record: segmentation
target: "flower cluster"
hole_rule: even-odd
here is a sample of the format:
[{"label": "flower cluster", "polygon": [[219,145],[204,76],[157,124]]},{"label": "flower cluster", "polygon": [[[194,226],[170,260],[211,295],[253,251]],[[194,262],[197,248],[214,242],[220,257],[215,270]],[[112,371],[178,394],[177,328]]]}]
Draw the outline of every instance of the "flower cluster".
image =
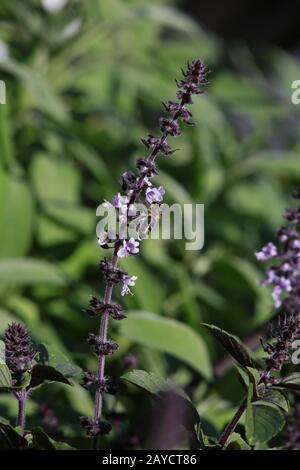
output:
[{"label": "flower cluster", "polygon": [[[265,360],[268,372],[273,369],[280,371],[285,363],[289,360],[289,353],[295,339],[300,338],[300,313],[295,314],[287,314],[279,318],[276,326],[271,329],[271,336],[274,340],[272,343],[262,344],[264,351],[267,352],[268,356]],[[265,374],[266,377],[269,374]]]},{"label": "flower cluster", "polygon": [[108,434],[111,430],[111,426],[108,422],[102,421],[100,423],[99,419],[96,419],[88,417],[81,417],[80,420],[82,426],[85,430],[88,437],[95,437],[99,435],[103,435]]},{"label": "flower cluster", "polygon": [[[136,276],[129,276],[128,273],[117,267],[111,262],[105,258],[99,262],[99,266],[102,271],[104,280],[108,283],[116,284],[121,283],[122,287],[121,294],[123,296],[127,294],[131,293],[129,287],[133,287],[137,278]],[[118,245],[119,247],[117,253],[119,258],[123,257],[123,252],[126,253],[126,257],[130,254],[137,254],[132,252],[137,250],[137,245],[131,239],[127,242],[123,241],[122,245]],[[124,250],[121,252],[121,256],[120,255],[120,250]],[[113,304],[114,309],[116,304]]]},{"label": "flower cluster", "polygon": [[124,172],[121,179],[122,187],[126,194],[117,193],[110,202],[106,201],[101,205],[107,209],[113,209],[117,211],[118,220],[120,229],[117,233],[109,230],[101,234],[98,239],[99,245],[104,248],[114,247],[118,246],[117,256],[120,258],[138,254],[139,250],[139,241],[131,237],[126,238],[127,234],[126,228],[130,222],[137,220],[141,215],[136,205],[138,203],[147,206],[162,204],[165,191],[163,187],[155,187],[149,179],[158,174],[155,157],[160,154],[165,156],[169,156],[175,152],[166,141],[169,136],[177,136],[181,134],[181,130],[179,120],[190,125],[191,113],[186,106],[192,103],[192,95],[203,93],[208,82],[206,78],[207,72],[207,68],[201,60],[195,60],[190,64],[188,63],[187,70],[183,72],[184,79],[177,82],[178,90],[177,97],[180,101],[169,101],[164,104],[165,110],[172,116],[160,118],[160,127],[162,134],[158,136],[149,135],[141,140],[150,152],[148,157],[139,157],[136,163],[138,175],[131,171]]},{"label": "flower cluster", "polygon": [[112,394],[113,395],[116,393],[117,385],[115,381],[114,381],[109,377],[104,377],[103,379],[99,379],[96,375],[90,372],[86,372],[84,375],[82,384],[84,388],[88,390],[93,389],[99,390],[104,393]]},{"label": "flower cluster", "polygon": [[94,296],[91,296],[89,307],[88,309],[84,310],[89,316],[94,317],[102,314],[105,312],[109,313],[112,318],[116,320],[121,320],[125,318],[124,312],[122,307],[120,304],[114,303],[106,303],[100,299]]},{"label": "flower cluster", "polygon": [[[183,79],[176,82],[178,88],[177,97],[179,101],[169,101],[163,105],[170,116],[160,118],[161,135],[157,136],[149,135],[141,140],[148,150],[148,156],[138,158],[136,163],[137,173],[128,170],[122,174],[121,181],[122,189],[126,194],[117,193],[110,201],[106,201],[101,205],[107,210],[113,210],[117,216],[118,230],[107,230],[98,237],[98,243],[103,249],[113,248],[113,255],[111,260],[103,259],[99,264],[106,286],[103,300],[95,297],[91,298],[89,308],[85,311],[91,316],[101,315],[99,335],[91,333],[88,337],[88,341],[98,358],[98,374],[86,373],[83,380],[83,387],[95,390],[95,412],[93,418],[83,417],[81,422],[88,435],[94,437],[101,433],[110,431],[101,421],[102,409],[102,394],[111,392],[110,379],[104,376],[105,357],[115,352],[118,347],[117,343],[107,338],[108,322],[110,317],[119,320],[125,318],[121,306],[111,302],[113,287],[117,284],[121,284],[121,296],[131,294],[130,288],[134,286],[137,277],[128,274],[117,266],[119,259],[137,255],[139,251],[140,240],[153,228],[152,222],[148,223],[148,213],[152,211],[153,207],[160,208],[165,191],[162,186],[155,187],[150,179],[158,173],[155,160],[158,155],[169,156],[175,152],[167,142],[168,137],[181,135],[180,121],[189,124],[192,114],[186,107],[193,103],[191,95],[203,93],[207,84],[207,69],[203,62],[199,59],[187,64],[187,69],[183,73]],[[139,229],[135,231],[136,236],[128,235],[129,224]],[[139,208],[141,204],[147,209],[145,214],[142,214]]]},{"label": "flower cluster", "polygon": [[[272,260],[273,264],[267,268],[265,277],[261,282],[262,286],[273,285],[272,295],[274,302],[275,308],[291,313],[297,313],[300,308],[300,235],[298,230],[300,223],[300,207],[297,208],[288,208],[285,215],[288,222],[287,226],[280,228],[277,232],[278,243],[277,246],[272,243],[268,243],[262,250],[256,253],[256,258],[260,261]],[[293,194],[296,199],[300,199],[300,189]]]},{"label": "flower cluster", "polygon": [[14,322],[10,325],[9,325],[5,332],[4,338],[5,348],[5,359],[6,363],[10,370],[14,373],[22,373],[30,370],[34,364],[34,362],[37,352],[33,349],[31,337],[29,332],[21,323]]}]

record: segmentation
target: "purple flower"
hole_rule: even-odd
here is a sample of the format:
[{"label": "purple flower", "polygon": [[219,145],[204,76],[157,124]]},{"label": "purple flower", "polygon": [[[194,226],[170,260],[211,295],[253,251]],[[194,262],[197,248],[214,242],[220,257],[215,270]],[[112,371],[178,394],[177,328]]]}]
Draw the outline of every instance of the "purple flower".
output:
[{"label": "purple flower", "polygon": [[121,178],[122,180],[122,189],[125,190],[131,190],[135,188],[136,186],[137,179],[135,175],[132,171],[127,171],[123,173]]},{"label": "purple flower", "polygon": [[289,292],[293,289],[292,288],[290,280],[283,277],[281,277],[276,279],[276,283],[272,293],[272,296],[275,303],[275,307],[278,308],[282,305],[282,300],[281,295],[285,290],[285,292]]},{"label": "purple flower", "polygon": [[256,258],[260,261],[264,261],[276,256],[278,255],[276,246],[272,243],[271,242],[264,246],[261,251],[255,253]]},{"label": "purple flower", "polygon": [[175,113],[183,122],[188,123],[191,117],[192,117],[192,113],[186,108],[187,107],[177,102],[169,101],[167,103],[163,103],[164,106],[167,112],[171,113]]},{"label": "purple flower", "polygon": [[144,188],[152,187],[153,185],[148,176],[145,176],[143,179],[141,186],[142,190]]},{"label": "purple flower", "polygon": [[261,285],[264,286],[266,286],[274,282],[277,278],[276,272],[276,268],[271,267],[267,269],[265,278],[261,281]]},{"label": "purple flower", "polygon": [[103,233],[99,236],[97,241],[98,245],[102,247],[102,248],[107,246],[110,243],[116,239],[116,235],[113,231],[109,231]]},{"label": "purple flower", "polygon": [[273,285],[272,297],[276,308],[280,308],[284,311],[294,314],[300,311],[300,235],[298,229],[300,222],[300,209],[290,208],[286,211],[286,218],[288,222],[287,226],[282,227],[277,230],[278,248],[272,243],[267,244],[260,252],[256,253],[256,258],[263,261],[275,256],[278,264],[272,266],[267,269],[265,278],[260,282],[264,286],[271,284]]},{"label": "purple flower", "polygon": [[281,296],[282,290],[279,286],[275,286],[272,292],[272,297],[274,301],[275,308],[280,308],[282,304],[282,301]]},{"label": "purple flower", "polygon": [[291,244],[292,246],[292,248],[296,249],[300,249],[300,240],[298,239],[294,239],[296,240],[293,240]]},{"label": "purple flower", "polygon": [[149,204],[160,203],[163,201],[163,196],[165,193],[165,191],[163,187],[161,185],[159,188],[151,187],[146,190],[146,199]]},{"label": "purple flower", "polygon": [[[276,326],[271,329],[271,337],[274,339],[272,343],[266,343],[262,342],[263,350],[268,353],[268,357],[265,360],[267,367],[268,372],[273,369],[277,370],[281,370],[285,362],[289,361],[289,352],[293,342],[300,334],[300,318],[299,314],[292,315],[288,314],[280,317]],[[268,377],[267,373],[262,377]]]},{"label": "purple flower", "polygon": [[10,325],[9,325],[5,332],[4,338],[5,350],[5,360],[7,365],[12,372],[24,372],[30,370],[34,364],[34,360],[37,354],[37,352],[33,349],[32,344],[31,337],[29,332],[24,326],[17,322],[14,322]]},{"label": "purple flower", "polygon": [[160,117],[161,131],[163,132],[167,135],[175,136],[181,134],[181,130],[179,125],[176,120],[169,118],[162,117],[161,119]]},{"label": "purple flower", "polygon": [[128,256],[137,254],[139,251],[139,242],[133,239],[135,238],[132,237],[128,240],[124,240],[123,243],[122,247],[118,249],[117,255],[119,258],[123,258]]},{"label": "purple flower", "polygon": [[141,157],[137,159],[136,165],[142,176],[152,177],[158,174],[158,173],[155,161],[150,160]]},{"label": "purple flower", "polygon": [[126,196],[124,196],[119,193],[115,195],[114,195],[111,202],[105,201],[102,205],[104,206],[102,207],[110,208],[121,209],[125,206],[126,207],[128,203],[128,197]]},{"label": "purple flower", "polygon": [[92,346],[95,352],[98,356],[101,355],[107,355],[112,354],[118,349],[118,345],[115,341],[111,340],[102,341],[99,337],[92,333],[91,332],[88,336],[87,340],[88,344]]},{"label": "purple flower", "polygon": [[123,284],[121,294],[123,296],[128,294],[132,294],[131,290],[130,292],[130,287],[132,287],[135,285],[135,281],[138,279],[137,276],[129,276],[127,275],[123,277]]},{"label": "purple flower", "polygon": [[[136,208],[134,204],[130,203],[130,197],[126,195],[125,197],[119,193],[113,197],[111,202],[105,201],[102,206],[109,209],[118,209],[119,221],[122,225],[126,225],[128,217],[135,217],[137,212]],[[106,234],[104,234],[99,238],[98,243],[100,246],[104,247],[111,241],[116,239],[116,236],[111,231]],[[130,196],[131,189],[127,192]],[[127,174],[128,182],[129,178]]]},{"label": "purple flower", "polygon": [[154,153],[159,153],[166,156],[171,155],[176,150],[172,150],[168,143],[162,138],[161,137],[157,137],[150,135],[149,134],[146,138],[142,139],[143,144]]}]

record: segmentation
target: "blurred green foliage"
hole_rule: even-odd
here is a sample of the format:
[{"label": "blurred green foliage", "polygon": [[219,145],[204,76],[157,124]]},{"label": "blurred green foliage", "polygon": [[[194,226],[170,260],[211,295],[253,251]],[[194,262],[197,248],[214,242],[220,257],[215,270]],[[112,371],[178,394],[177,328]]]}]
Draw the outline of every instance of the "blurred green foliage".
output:
[{"label": "blurred green foliage", "polygon": [[[174,145],[181,149],[171,158],[160,159],[161,174],[157,180],[165,185],[168,202],[205,203],[205,246],[201,252],[184,251],[184,241],[144,241],[141,256],[125,262],[129,272],[139,277],[134,296],[125,300],[129,318],[120,325],[111,325],[112,335],[120,344],[119,352],[108,362],[108,373],[119,376],[128,370],[128,357],[134,355],[139,368],[167,377],[187,390],[210,429],[220,432],[242,394],[238,382],[230,372],[215,380],[210,367],[220,358],[221,352],[200,327],[200,322],[214,323],[244,338],[266,323],[272,314],[270,295],[257,284],[261,274],[252,253],[272,237],[274,229],[279,225],[289,192],[300,181],[299,146],[300,107],[291,104],[291,82],[300,77],[300,65],[283,51],[269,47],[254,51],[243,45],[227,45],[201,28],[170,1],[124,0],[70,0],[64,9],[55,13],[46,11],[38,0],[2,0],[0,8],[0,40],[8,49],[0,64],[0,78],[6,82],[7,104],[0,107],[0,335],[11,320],[20,319],[32,330],[34,338],[69,356],[80,367],[95,368],[95,362],[84,339],[97,325],[82,313],[90,294],[103,292],[102,280],[96,265],[102,254],[95,243],[96,207],[104,198],[109,199],[118,189],[118,176],[144,152],[139,139],[149,132],[155,133],[161,109],[160,102],[175,97],[174,79],[189,58],[200,57],[209,65],[211,84],[206,94],[196,99],[192,110],[195,127],[187,129]],[[92,412],[92,397],[79,386],[53,385],[33,395],[28,411],[30,424],[40,424],[39,404],[47,403],[60,419],[60,430],[71,445],[86,446],[78,425],[78,416]],[[129,388],[105,403],[105,412],[115,423],[110,446],[143,445],[143,422],[147,407],[143,393]],[[4,394],[0,394],[0,414],[13,419],[15,412],[13,399]]]}]

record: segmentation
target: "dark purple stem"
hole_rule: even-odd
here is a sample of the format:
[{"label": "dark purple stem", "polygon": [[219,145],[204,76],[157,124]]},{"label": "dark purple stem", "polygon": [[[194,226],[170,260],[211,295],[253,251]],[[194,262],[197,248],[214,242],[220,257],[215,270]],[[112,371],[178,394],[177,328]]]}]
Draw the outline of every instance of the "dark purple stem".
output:
[{"label": "dark purple stem", "polygon": [[227,426],[219,439],[219,445],[223,448],[231,434],[233,433],[241,417],[246,409],[246,405],[244,401],[238,409],[230,422]]},{"label": "dark purple stem", "polygon": [[23,434],[25,428],[26,414],[26,404],[27,398],[28,396],[27,391],[23,390],[19,392],[18,392],[16,396],[18,401],[18,410],[17,427],[18,425],[21,429]]},{"label": "dark purple stem", "polygon": [[[107,337],[109,318],[109,312],[107,309],[103,314],[101,318],[99,332],[99,337],[104,343],[107,339]],[[100,421],[102,413],[102,407],[103,399],[101,390],[97,389],[95,393],[95,399],[94,418]],[[99,380],[103,380],[105,371],[105,360],[106,356],[102,354],[103,355],[99,355],[98,362],[97,377]],[[104,302],[106,304],[110,304],[112,296],[113,288],[113,282],[108,282],[105,289]],[[117,254],[118,246],[116,246],[114,252],[111,262],[113,267],[117,266],[118,259]],[[93,449],[96,450],[98,445],[98,436],[95,436],[93,440]]]}]

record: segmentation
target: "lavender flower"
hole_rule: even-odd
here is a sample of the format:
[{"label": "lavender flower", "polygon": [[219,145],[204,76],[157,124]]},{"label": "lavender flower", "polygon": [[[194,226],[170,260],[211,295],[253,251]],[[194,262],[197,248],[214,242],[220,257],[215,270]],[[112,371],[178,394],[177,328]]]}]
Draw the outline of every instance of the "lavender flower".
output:
[{"label": "lavender flower", "polygon": [[132,294],[132,293],[129,288],[135,286],[135,281],[138,279],[137,276],[124,276],[123,280],[122,281],[122,288],[121,295],[123,296],[128,294]]},{"label": "lavender flower", "polygon": [[165,193],[165,191],[163,187],[161,186],[158,188],[153,187],[147,188],[145,195],[146,193],[146,199],[149,204],[160,203],[163,201],[163,196]]},{"label": "lavender flower", "polygon": [[[273,259],[273,264],[267,268],[265,277],[261,282],[262,286],[273,285],[273,290],[272,295],[275,307],[283,311],[294,314],[298,312],[300,308],[300,236],[299,232],[300,218],[300,208],[287,208],[285,216],[288,222],[287,226],[280,228],[277,232],[278,243],[276,247],[273,243],[269,243],[259,252],[255,254],[259,261],[263,261]],[[300,198],[300,189],[294,192],[294,198]]]},{"label": "lavender flower", "polygon": [[5,357],[6,363],[9,368],[12,372],[16,372],[20,373],[25,372],[31,369],[34,364],[34,360],[37,354],[34,350],[32,346],[31,337],[29,332],[24,326],[14,321],[11,325],[9,325],[5,332],[4,340],[5,346]]},{"label": "lavender flower", "polygon": [[[183,80],[177,81],[178,92],[177,97],[180,101],[169,101],[164,104],[165,110],[172,115],[160,118],[161,135],[157,136],[149,135],[141,140],[149,151],[148,156],[139,158],[136,163],[138,174],[128,171],[124,172],[121,177],[122,187],[126,194],[117,193],[110,202],[105,201],[103,205],[107,208],[113,208],[117,210],[118,218],[122,225],[122,230],[114,237],[108,231],[97,241],[102,248],[113,248],[113,253],[111,261],[105,259],[101,261],[99,265],[103,275],[106,286],[103,300],[92,297],[87,313],[92,317],[100,314],[101,318],[98,336],[90,334],[88,340],[98,357],[98,370],[95,376],[90,373],[85,376],[83,385],[86,387],[92,384],[96,388],[94,418],[82,418],[81,422],[88,435],[94,438],[94,448],[97,448],[97,435],[103,433],[103,424],[101,420],[103,395],[106,389],[99,385],[103,385],[106,355],[112,353],[118,346],[107,339],[109,317],[116,319],[121,319],[125,317],[121,309],[111,302],[114,284],[121,284],[121,295],[131,294],[130,287],[134,287],[137,277],[129,274],[117,267],[119,259],[139,253],[139,241],[133,237],[126,238],[125,229],[129,222],[136,222],[136,226],[140,224],[139,216],[134,203],[143,203],[160,205],[165,191],[162,185],[158,188],[154,187],[149,179],[158,174],[155,160],[158,155],[169,156],[175,152],[166,141],[169,136],[176,136],[181,134],[180,122],[189,123],[192,113],[187,109],[187,105],[192,104],[192,95],[203,93],[207,84],[207,69],[202,60],[198,59],[187,64],[187,68],[183,73]],[[151,230],[151,224],[146,224],[146,229]],[[142,230],[142,236],[146,235]]]},{"label": "lavender flower", "polygon": [[11,393],[14,395],[18,402],[18,413],[17,424],[21,429],[24,432],[26,418],[26,403],[31,389],[25,389],[19,386],[22,382],[25,373],[31,371],[31,370],[35,364],[35,359],[37,355],[37,351],[33,350],[31,337],[29,331],[21,324],[17,322],[14,322],[8,326],[4,334],[5,354],[5,361],[12,374],[13,381],[12,382]]},{"label": "lavender flower", "polygon": [[114,341],[110,340],[104,341],[102,341],[99,337],[92,333],[90,333],[87,340],[88,344],[92,346],[94,348],[96,355],[102,354],[104,355],[108,355],[114,353],[118,348],[118,344]]},{"label": "lavender flower", "polygon": [[255,253],[257,260],[262,261],[264,261],[276,256],[277,256],[277,250],[276,246],[272,243],[268,243],[265,247],[263,247],[261,251]]},{"label": "lavender flower", "polygon": [[119,258],[123,258],[128,256],[137,254],[139,251],[139,242],[135,240],[131,237],[128,241],[126,240],[123,241],[123,243],[122,247],[118,249],[117,255]]}]

